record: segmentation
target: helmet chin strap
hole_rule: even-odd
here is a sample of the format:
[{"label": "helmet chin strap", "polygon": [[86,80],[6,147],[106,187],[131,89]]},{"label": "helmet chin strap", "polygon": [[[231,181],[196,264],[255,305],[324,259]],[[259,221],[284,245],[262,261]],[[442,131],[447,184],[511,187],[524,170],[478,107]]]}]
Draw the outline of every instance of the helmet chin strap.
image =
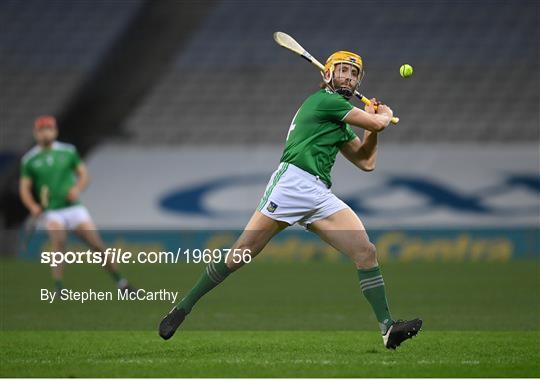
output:
[{"label": "helmet chin strap", "polygon": [[334,76],[333,74],[330,82],[332,83],[327,83],[332,86],[330,87],[334,90],[333,91],[341,95],[347,99],[349,99],[352,97],[353,93],[353,92],[350,88],[344,87],[336,87],[334,84]]},{"label": "helmet chin strap", "polygon": [[340,87],[334,91],[339,94],[348,99],[350,99],[351,98],[353,94],[351,90],[349,88],[343,87]]}]

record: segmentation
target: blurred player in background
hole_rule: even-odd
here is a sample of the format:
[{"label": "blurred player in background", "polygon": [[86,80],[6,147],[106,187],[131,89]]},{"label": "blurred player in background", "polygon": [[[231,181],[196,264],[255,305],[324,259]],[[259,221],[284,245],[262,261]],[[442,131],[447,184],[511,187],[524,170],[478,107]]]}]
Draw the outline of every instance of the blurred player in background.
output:
[{"label": "blurred player in background", "polygon": [[[40,116],[34,122],[34,135],[37,145],[27,152],[22,159],[19,191],[21,200],[35,220],[40,219],[40,224],[46,228],[51,242],[53,251],[64,252],[68,231],[74,231],[93,250],[97,252],[104,252],[106,248],[87,209],[79,201],[80,193],[88,186],[89,178],[86,167],[80,158],[76,149],[73,145],[56,141],[58,133],[56,119],[51,116]],[[118,288],[133,291],[128,282],[119,272],[115,263],[107,263],[105,268],[117,284]],[[63,287],[64,268],[62,263],[56,267],[52,267],[52,276],[54,280],[56,290],[60,291]]]},{"label": "blurred player in background", "polygon": [[[388,307],[383,278],[378,265],[375,246],[371,243],[362,222],[348,206],[331,192],[331,171],[338,151],[361,170],[371,171],[375,168],[377,153],[378,133],[384,130],[392,120],[393,112],[389,107],[371,99],[372,104],[365,107],[365,111],[352,106],[349,101],[364,75],[362,59],[356,54],[344,51],[339,51],[331,55],[326,62],[323,87],[307,98],[295,115],[290,127],[280,165],[271,178],[261,201],[242,234],[231,249],[250,250],[252,258],[261,251],[274,235],[296,222],[319,235],[321,239],[351,258],[356,264],[361,290],[372,307],[380,326],[384,344],[387,348],[394,349],[407,339],[417,334],[423,324],[419,318],[409,321],[394,321]],[[245,263],[234,262],[233,255],[229,255],[227,259],[216,263],[210,263],[193,288],[186,296],[161,322],[159,332],[164,339],[170,338],[199,299]],[[359,139],[349,125],[364,129],[363,141]]]}]

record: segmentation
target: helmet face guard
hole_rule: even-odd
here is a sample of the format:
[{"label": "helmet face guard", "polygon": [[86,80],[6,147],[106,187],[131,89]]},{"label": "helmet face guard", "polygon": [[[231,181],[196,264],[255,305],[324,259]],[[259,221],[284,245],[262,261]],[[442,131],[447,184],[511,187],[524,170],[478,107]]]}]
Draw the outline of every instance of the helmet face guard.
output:
[{"label": "helmet face guard", "polygon": [[[347,98],[350,98],[358,88],[365,74],[363,67],[362,58],[357,54],[345,51],[339,51],[332,54],[327,60],[325,66],[325,73],[321,73],[326,84],[328,84],[334,91]],[[337,88],[334,81],[335,77],[335,67],[339,64],[346,64],[354,66],[358,69],[358,76],[356,85],[352,88],[341,86]],[[324,74],[327,72],[331,73],[328,77]]]}]

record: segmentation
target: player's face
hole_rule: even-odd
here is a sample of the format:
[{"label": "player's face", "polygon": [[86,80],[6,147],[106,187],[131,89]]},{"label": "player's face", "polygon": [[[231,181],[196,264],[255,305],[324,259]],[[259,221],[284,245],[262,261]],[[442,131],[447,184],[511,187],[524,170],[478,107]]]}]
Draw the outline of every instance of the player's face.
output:
[{"label": "player's face", "polygon": [[51,125],[42,126],[34,129],[34,135],[36,142],[40,145],[49,145],[53,143],[56,139],[57,135],[57,130],[56,126],[51,124]]},{"label": "player's face", "polygon": [[335,65],[334,72],[334,85],[337,87],[347,87],[352,91],[355,89],[359,79],[359,70],[354,66],[350,64],[346,63],[339,63]]}]

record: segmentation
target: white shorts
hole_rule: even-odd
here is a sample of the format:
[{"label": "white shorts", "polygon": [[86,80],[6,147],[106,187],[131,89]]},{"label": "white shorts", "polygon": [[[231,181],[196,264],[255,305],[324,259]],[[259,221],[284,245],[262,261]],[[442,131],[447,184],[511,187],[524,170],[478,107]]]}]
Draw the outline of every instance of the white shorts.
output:
[{"label": "white shorts", "polygon": [[297,223],[307,228],[312,223],[318,220],[323,219],[343,209],[349,207],[336,196],[332,192],[321,179],[289,163],[281,163],[271,177],[258,207],[259,211],[272,219],[285,222],[291,225]]},{"label": "white shorts", "polygon": [[73,230],[82,223],[92,221],[91,217],[88,211],[85,206],[81,205],[75,205],[68,207],[64,208],[55,210],[49,210],[44,213],[42,219],[42,226],[44,229],[49,221],[54,221],[63,225],[66,230]]}]

